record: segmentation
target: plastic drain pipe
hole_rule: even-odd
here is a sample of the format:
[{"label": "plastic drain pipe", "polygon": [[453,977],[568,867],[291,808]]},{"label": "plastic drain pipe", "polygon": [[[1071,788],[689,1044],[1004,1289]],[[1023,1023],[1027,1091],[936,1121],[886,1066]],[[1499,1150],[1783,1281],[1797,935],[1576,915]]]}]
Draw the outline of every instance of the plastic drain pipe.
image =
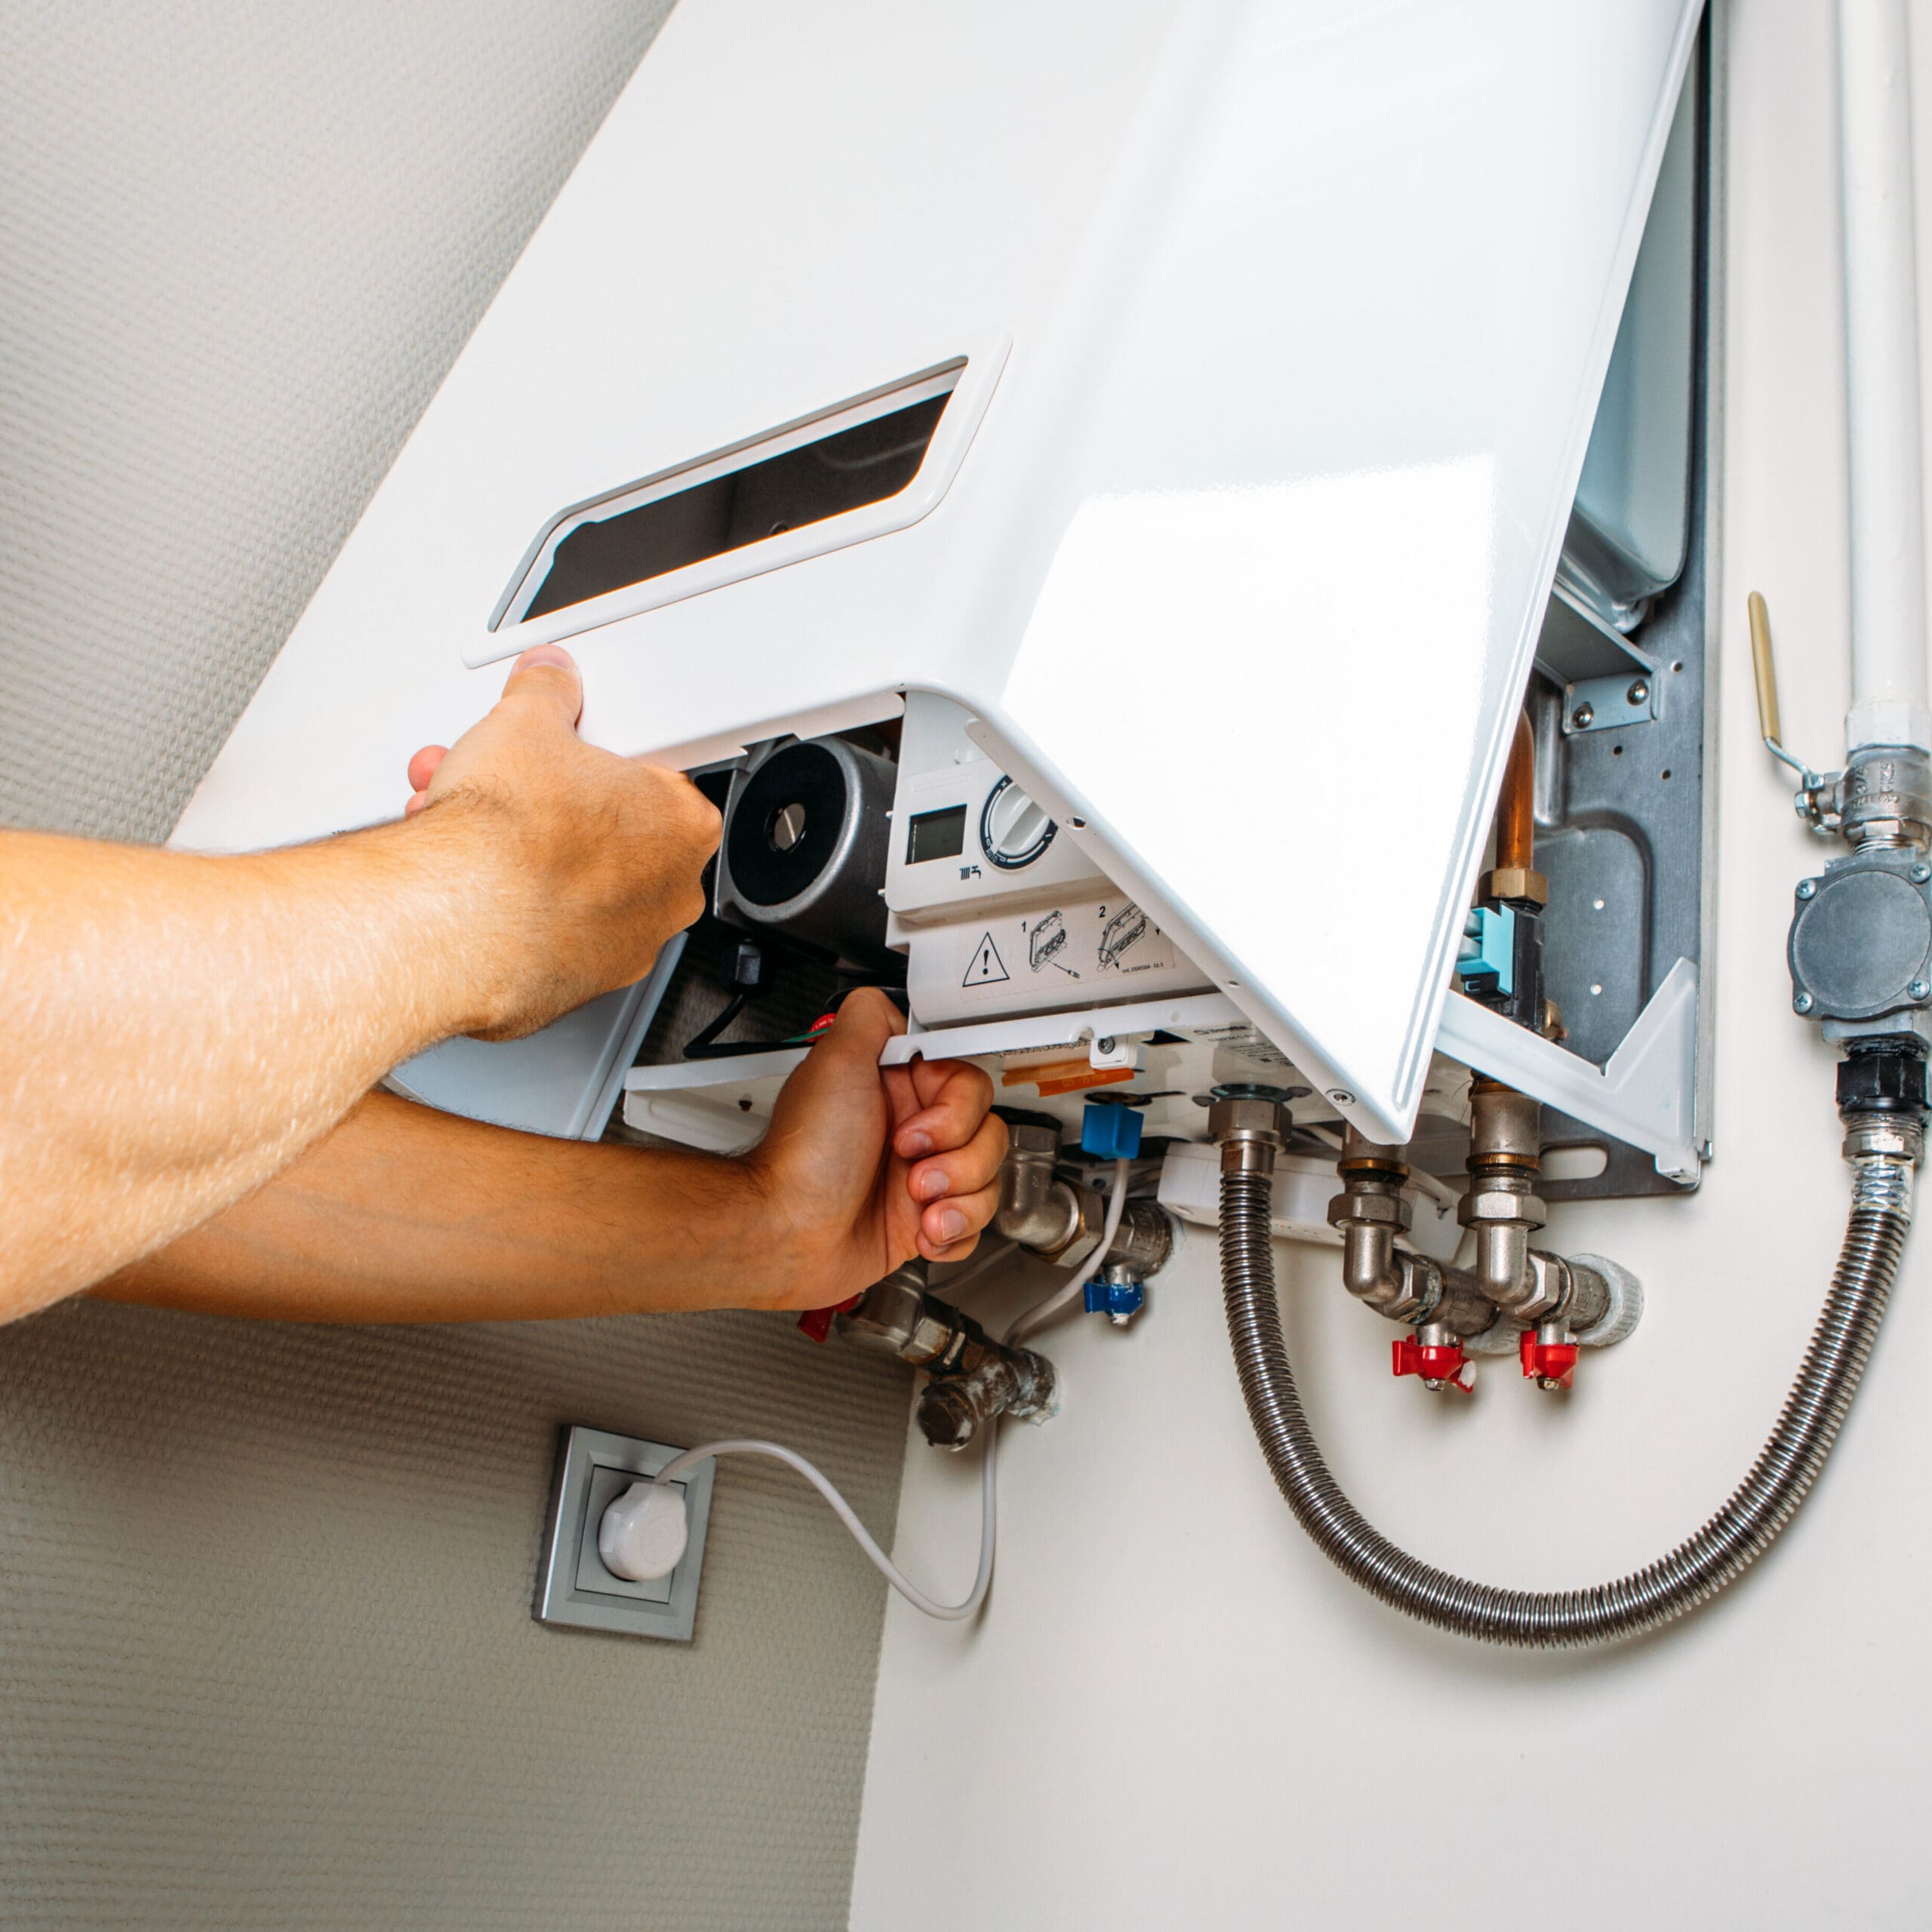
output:
[{"label": "plastic drain pipe", "polygon": [[1286,1351],[1276,1296],[1270,1231],[1272,1168],[1287,1125],[1285,1108],[1273,1100],[1219,1100],[1209,1120],[1222,1152],[1220,1254],[1227,1323],[1247,1411],[1276,1483],[1299,1521],[1325,1555],[1355,1581],[1391,1607],[1462,1636],[1521,1646],[1568,1647],[1628,1637],[1673,1620],[1728,1586],[1774,1541],[1807,1493],[1837,1438],[1873,1344],[1910,1220],[1913,1166],[1920,1149],[1922,1113],[1847,1113],[1845,1153],[1855,1172],[1850,1222],[1829,1296],[1795,1384],[1769,1440],[1744,1481],[1702,1529],[1648,1567],[1602,1585],[1565,1591],[1522,1591],[1469,1581],[1405,1552],[1369,1524],[1342,1491],[1323,1459],[1303,1408]]}]

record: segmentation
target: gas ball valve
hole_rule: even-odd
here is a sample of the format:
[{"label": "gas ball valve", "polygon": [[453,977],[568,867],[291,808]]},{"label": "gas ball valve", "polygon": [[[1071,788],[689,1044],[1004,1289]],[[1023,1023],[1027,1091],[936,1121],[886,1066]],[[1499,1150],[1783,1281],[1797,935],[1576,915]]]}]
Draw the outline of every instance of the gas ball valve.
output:
[{"label": "gas ball valve", "polygon": [[1555,1322],[1522,1331],[1518,1346],[1522,1374],[1546,1392],[1570,1389],[1580,1352],[1577,1340],[1561,1322]]},{"label": "gas ball valve", "polygon": [[1472,1392],[1475,1376],[1475,1364],[1466,1358],[1460,1340],[1435,1324],[1426,1324],[1412,1337],[1396,1338],[1392,1344],[1392,1373],[1397,1377],[1413,1375],[1422,1379],[1426,1387],[1435,1392],[1451,1386],[1466,1393]]}]

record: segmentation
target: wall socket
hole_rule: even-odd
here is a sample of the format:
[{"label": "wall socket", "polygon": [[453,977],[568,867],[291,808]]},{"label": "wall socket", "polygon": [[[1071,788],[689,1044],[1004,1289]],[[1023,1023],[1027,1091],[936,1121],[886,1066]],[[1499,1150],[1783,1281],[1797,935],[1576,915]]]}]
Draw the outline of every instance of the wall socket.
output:
[{"label": "wall socket", "polygon": [[635,1478],[656,1475],[681,1451],[671,1446],[574,1426],[561,1431],[533,1612],[535,1620],[546,1625],[682,1641],[691,1641],[715,1463],[709,1460],[691,1468],[675,1485],[685,1494],[689,1538],[685,1555],[669,1577],[641,1583],[619,1577],[605,1568],[598,1551],[598,1530],[605,1509]]}]

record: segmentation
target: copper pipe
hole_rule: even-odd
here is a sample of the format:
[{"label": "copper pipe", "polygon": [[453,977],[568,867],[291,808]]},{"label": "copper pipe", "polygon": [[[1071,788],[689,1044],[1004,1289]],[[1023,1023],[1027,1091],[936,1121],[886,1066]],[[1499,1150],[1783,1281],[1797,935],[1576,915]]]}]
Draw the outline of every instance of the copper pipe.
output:
[{"label": "copper pipe", "polygon": [[1534,868],[1534,749],[1533,734],[1527,714],[1519,713],[1512,746],[1504,776],[1496,816],[1496,867],[1500,870],[1516,869],[1527,872]]}]

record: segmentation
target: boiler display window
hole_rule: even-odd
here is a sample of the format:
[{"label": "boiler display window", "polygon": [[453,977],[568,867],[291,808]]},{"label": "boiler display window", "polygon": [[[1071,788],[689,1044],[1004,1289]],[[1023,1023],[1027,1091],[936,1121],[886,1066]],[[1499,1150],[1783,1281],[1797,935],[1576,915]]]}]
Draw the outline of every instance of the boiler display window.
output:
[{"label": "boiler display window", "polygon": [[963,850],[967,808],[962,805],[913,815],[909,820],[906,863],[917,864],[937,860],[958,857]]}]

